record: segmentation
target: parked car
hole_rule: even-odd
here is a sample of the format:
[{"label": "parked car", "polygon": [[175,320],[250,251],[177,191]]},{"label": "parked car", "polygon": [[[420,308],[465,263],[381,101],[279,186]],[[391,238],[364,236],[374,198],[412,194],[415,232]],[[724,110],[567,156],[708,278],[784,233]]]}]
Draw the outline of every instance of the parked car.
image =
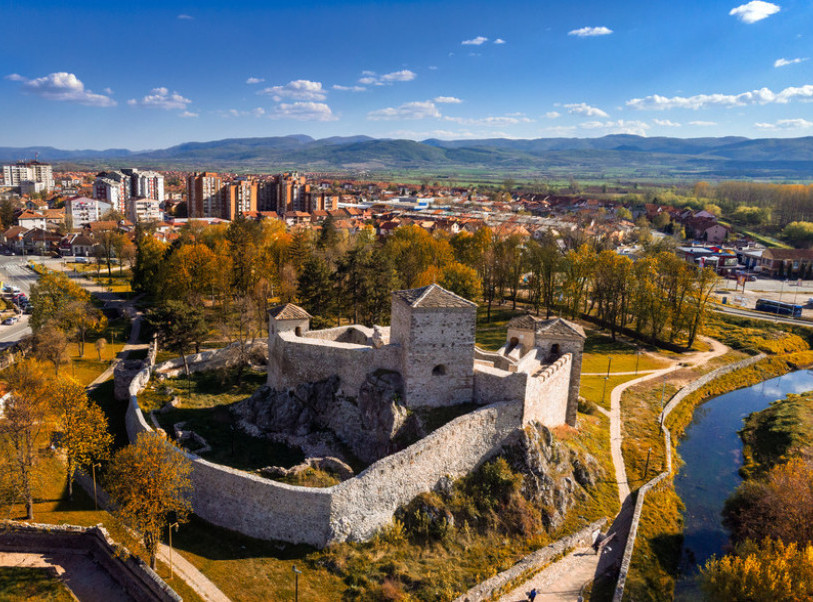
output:
[{"label": "parked car", "polygon": [[90,260],[86,257],[77,257],[74,259],[74,263],[85,264],[89,264]]},{"label": "parked car", "polygon": [[14,317],[8,317],[10,318],[6,318],[3,322],[4,325],[11,325],[15,324],[18,320],[18,318]]}]

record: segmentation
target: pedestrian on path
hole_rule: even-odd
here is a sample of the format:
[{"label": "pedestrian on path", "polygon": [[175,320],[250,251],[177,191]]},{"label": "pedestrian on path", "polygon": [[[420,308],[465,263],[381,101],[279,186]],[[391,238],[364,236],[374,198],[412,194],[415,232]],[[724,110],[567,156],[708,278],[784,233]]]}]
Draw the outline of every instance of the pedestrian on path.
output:
[{"label": "pedestrian on path", "polygon": [[528,598],[530,602],[534,602],[535,599],[537,595],[537,592],[535,588],[532,588],[527,594]]}]

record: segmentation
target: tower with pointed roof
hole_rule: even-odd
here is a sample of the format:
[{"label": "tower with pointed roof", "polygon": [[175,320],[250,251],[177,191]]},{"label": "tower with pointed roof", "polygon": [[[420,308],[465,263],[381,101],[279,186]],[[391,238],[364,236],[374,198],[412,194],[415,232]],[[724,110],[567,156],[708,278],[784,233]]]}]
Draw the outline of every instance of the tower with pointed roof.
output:
[{"label": "tower with pointed roof", "polygon": [[420,288],[392,292],[392,315],[390,342],[401,347],[401,372],[404,383],[404,396],[407,407],[431,406],[436,407],[471,402],[474,390],[474,368],[473,361],[475,340],[476,304],[437,285],[433,284]]},{"label": "tower with pointed roof", "polygon": [[586,335],[583,329],[577,324],[561,318],[543,319],[528,314],[511,319],[508,324],[506,353],[510,356],[514,352],[518,358],[522,356],[534,347],[541,351],[546,362],[551,364],[568,352],[572,356],[566,415],[566,421],[571,427],[576,425],[583,348]]}]

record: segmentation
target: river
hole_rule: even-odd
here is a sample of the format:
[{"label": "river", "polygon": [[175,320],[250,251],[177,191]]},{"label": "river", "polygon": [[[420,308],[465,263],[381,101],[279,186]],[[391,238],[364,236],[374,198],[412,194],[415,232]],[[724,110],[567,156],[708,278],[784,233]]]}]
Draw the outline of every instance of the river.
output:
[{"label": "river", "polygon": [[800,370],[713,398],[696,409],[692,421],[678,445],[678,452],[684,463],[675,479],[676,492],[684,503],[684,539],[681,564],[683,573],[676,586],[675,600],[686,601],[702,599],[696,583],[697,568],[713,555],[723,555],[730,536],[721,523],[721,513],[725,501],[741,482],[738,471],[742,464],[742,443],[737,432],[742,428],[744,418],[751,412],[762,410],[775,400],[783,398],[790,393],[800,393],[813,390],[813,370]]}]

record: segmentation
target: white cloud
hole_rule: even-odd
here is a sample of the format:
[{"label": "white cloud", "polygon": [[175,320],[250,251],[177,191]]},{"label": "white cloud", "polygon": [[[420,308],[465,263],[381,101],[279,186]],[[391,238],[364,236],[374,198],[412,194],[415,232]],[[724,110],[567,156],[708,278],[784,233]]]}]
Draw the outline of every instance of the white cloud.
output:
[{"label": "white cloud", "polygon": [[681,127],[680,123],[673,122],[670,120],[653,119],[653,124],[664,127]]},{"label": "white cloud", "polygon": [[795,58],[791,59],[779,58],[774,63],[774,67],[777,68],[793,64],[801,63],[809,59],[806,58]]},{"label": "white cloud", "polygon": [[182,20],[193,20],[194,18],[193,16],[186,14],[179,14],[177,17],[177,19]]},{"label": "white cloud", "polygon": [[427,68],[430,70],[436,70],[439,68],[435,65],[431,65]]},{"label": "white cloud", "polygon": [[111,95],[114,93],[112,89],[113,88],[107,87],[102,90],[105,94],[110,95]]},{"label": "white cloud", "polygon": [[290,81],[288,84],[264,88],[258,92],[258,94],[269,95],[276,101],[280,101],[285,99],[305,101],[320,101],[326,98],[327,93],[322,87],[322,83],[303,79]]},{"label": "white cloud", "polygon": [[178,115],[183,118],[195,118],[199,116],[199,114],[197,113],[192,112],[188,111],[184,111]]},{"label": "white cloud", "polygon": [[29,79],[17,74],[11,74],[5,77],[11,81],[22,82],[22,91],[37,95],[49,100],[72,102],[88,106],[105,107],[116,106],[116,101],[106,95],[94,93],[90,90],[84,88],[84,84],[74,74],[65,72],[56,72],[39,78]]},{"label": "white cloud", "polygon": [[591,37],[607,35],[612,34],[614,31],[604,26],[600,26],[598,27],[584,27],[569,31],[568,35],[580,37]]},{"label": "white cloud", "polygon": [[416,77],[416,73],[406,69],[382,75],[380,79],[384,82],[402,82],[414,80]]},{"label": "white cloud", "polygon": [[584,115],[590,117],[608,117],[607,113],[599,108],[593,107],[582,102],[583,103],[575,103],[562,105],[567,109],[570,114]]},{"label": "white cloud", "polygon": [[391,84],[395,82],[404,82],[414,80],[418,75],[411,70],[405,69],[398,71],[392,72],[381,75],[376,74],[376,72],[366,70],[362,72],[362,76],[358,81],[359,84],[366,85],[376,85],[378,86]]},{"label": "white cloud", "polygon": [[248,77],[245,83],[251,85],[261,83],[265,81],[264,78],[250,77]]},{"label": "white cloud", "polygon": [[273,119],[283,118],[307,121],[333,121],[338,119],[327,104],[315,102],[296,102],[292,103],[282,103],[276,107],[269,115]]},{"label": "white cloud", "polygon": [[561,116],[560,112],[555,111],[552,111],[545,113],[545,117],[549,119],[555,119]]},{"label": "white cloud", "polygon": [[776,130],[785,129],[787,130],[792,129],[805,129],[813,126],[813,122],[800,118],[794,119],[785,119],[779,120],[774,123],[754,123],[755,127],[762,129]]},{"label": "white cloud", "polygon": [[433,99],[435,103],[446,104],[458,104],[462,103],[462,100],[456,97],[450,96],[438,96]]},{"label": "white cloud", "polygon": [[371,120],[421,119],[428,118],[439,118],[442,116],[433,101],[417,101],[405,103],[397,107],[389,107],[369,112],[367,118]]},{"label": "white cloud", "polygon": [[472,45],[479,46],[483,44],[488,41],[488,38],[483,36],[478,36],[472,39],[461,41],[461,45]]},{"label": "white cloud", "polygon": [[464,125],[469,125],[495,127],[501,127],[509,125],[516,125],[522,123],[531,123],[533,120],[521,114],[514,114],[502,116],[490,116],[482,118],[466,118],[445,116],[444,120]]},{"label": "white cloud", "polygon": [[799,87],[789,87],[777,93],[765,88],[733,95],[716,93],[712,94],[701,94],[688,97],[665,97],[657,94],[641,98],[632,99],[626,102],[627,107],[641,110],[696,109],[715,107],[721,107],[725,108],[758,104],[762,105],[771,103],[786,104],[794,100],[813,100],[813,85],[809,84]]},{"label": "white cloud", "polygon": [[218,114],[224,117],[248,117],[246,116],[261,117],[266,113],[264,109],[260,107],[251,110],[245,111],[235,109],[231,109],[224,111],[217,111]]},{"label": "white cloud", "polygon": [[718,125],[717,122],[709,121],[705,121],[699,120],[697,121],[691,121],[690,120],[689,125],[693,126],[702,127],[707,127],[714,126]]},{"label": "white cloud", "polygon": [[333,90],[342,91],[361,92],[366,90],[366,88],[362,86],[356,86],[358,85],[353,86],[333,85],[332,88]]},{"label": "white cloud", "polygon": [[170,93],[166,87],[153,88],[150,94],[145,96],[140,100],[132,99],[128,100],[128,104],[132,106],[139,106],[147,108],[153,108],[169,110],[178,109],[185,110],[192,101],[175,92]]},{"label": "white cloud", "polygon": [[751,24],[766,18],[778,12],[780,8],[778,5],[760,0],[752,0],[752,1],[734,8],[730,10],[729,15],[734,16],[744,23]]},{"label": "white cloud", "polygon": [[647,123],[640,121],[634,121],[619,120],[615,121],[605,121],[607,122],[596,121],[584,122],[578,125],[580,128],[590,130],[601,130],[605,134],[630,134],[642,136],[646,136],[647,130],[651,129]]},{"label": "white cloud", "polygon": [[506,44],[506,41],[500,38],[498,38],[492,43],[499,45]]}]

